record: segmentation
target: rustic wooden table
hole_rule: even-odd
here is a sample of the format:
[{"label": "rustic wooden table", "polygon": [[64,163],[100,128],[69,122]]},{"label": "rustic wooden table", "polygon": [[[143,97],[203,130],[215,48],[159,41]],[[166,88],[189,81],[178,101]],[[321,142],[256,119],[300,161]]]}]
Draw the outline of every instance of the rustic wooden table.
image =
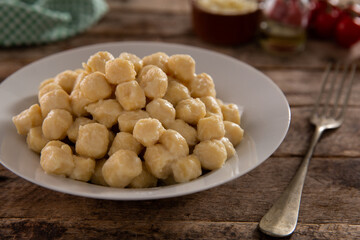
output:
[{"label": "rustic wooden table", "polygon": [[[268,75],[284,92],[291,106],[292,118],[289,131],[284,141],[272,156],[253,171],[231,182],[209,190],[181,197],[149,201],[106,201],[73,196],[52,191],[33,184],[22,179],[0,165],[0,239],[159,239],[271,239],[258,231],[258,222],[284,190],[295,172],[306,150],[313,128],[308,122],[312,102],[320,85],[319,79],[327,62],[343,56],[346,52],[330,42],[308,40],[306,51],[298,55],[283,59],[268,55],[255,43],[234,47],[216,46],[202,42],[192,32],[190,10],[187,0],[145,0],[117,1],[109,1],[110,11],[98,24],[86,32],[67,40],[42,46],[0,49],[0,82],[20,68],[38,59],[60,51],[90,44],[117,41],[145,40],[178,43],[206,48],[232,56],[253,66]],[[303,191],[299,220],[295,233],[286,239],[360,239],[360,123],[360,82],[356,79],[347,117],[342,127],[334,132],[329,132],[324,135],[314,154]]]}]

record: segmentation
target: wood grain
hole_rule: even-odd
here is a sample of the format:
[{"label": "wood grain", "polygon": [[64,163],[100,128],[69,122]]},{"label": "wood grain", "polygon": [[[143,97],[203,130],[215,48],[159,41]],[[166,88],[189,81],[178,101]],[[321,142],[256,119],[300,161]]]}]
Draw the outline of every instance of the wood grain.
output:
[{"label": "wood grain", "polygon": [[[1,199],[0,218],[47,218],[50,214],[52,218],[62,218],[98,220],[110,220],[123,221],[130,220],[135,222],[144,221],[156,221],[160,220],[171,221],[200,221],[205,219],[209,221],[224,221],[257,222],[285,188],[295,172],[300,162],[300,158],[270,158],[259,167],[247,174],[233,181],[218,187],[198,193],[176,198],[147,201],[108,201],[76,197],[56,192],[42,188],[19,178],[5,169],[1,169],[0,174],[2,181],[2,191],[12,194],[2,194]],[[342,223],[360,224],[360,204],[358,200],[360,196],[360,186],[357,180],[360,176],[360,159],[335,158],[331,159],[323,158],[314,158],[311,163],[308,177],[305,184],[299,221],[309,223],[330,223],[339,218]]]},{"label": "wood grain", "polygon": [[[102,221],[102,222],[87,220],[80,222],[74,222],[72,219],[63,221],[46,219],[35,221],[28,219],[10,219],[5,223],[0,223],[0,233],[4,233],[17,239],[77,239],[73,236],[87,235],[92,236],[86,239],[97,239],[101,238],[112,239],[209,239],[275,239],[266,236],[257,229],[257,223],[229,222],[215,222],[181,221],[177,222],[155,221],[150,224],[146,222],[142,222],[133,226],[133,223],[128,221],[117,222],[113,221]],[[302,224],[300,223],[297,228],[297,232],[290,237],[281,239],[303,240],[320,239],[331,239],[336,234],[337,239],[355,239],[360,237],[359,233],[360,229],[360,225],[348,225],[335,223],[323,224]],[[24,235],[23,229],[28,230]],[[9,237],[4,239],[14,239]]]}]

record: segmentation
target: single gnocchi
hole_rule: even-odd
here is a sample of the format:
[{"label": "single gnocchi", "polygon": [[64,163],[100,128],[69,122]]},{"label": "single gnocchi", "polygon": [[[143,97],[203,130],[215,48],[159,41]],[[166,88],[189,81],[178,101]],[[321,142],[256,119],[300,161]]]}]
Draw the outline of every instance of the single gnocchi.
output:
[{"label": "single gnocchi", "polygon": [[240,123],[240,114],[238,106],[235,104],[223,104],[221,107],[222,112],[224,121],[229,121],[235,123],[239,125]]},{"label": "single gnocchi", "polygon": [[243,138],[244,130],[238,124],[228,121],[224,121],[225,135],[226,139],[227,137],[233,145],[236,146],[240,143]]},{"label": "single gnocchi", "polygon": [[68,111],[61,109],[53,109],[55,110],[51,110],[44,120],[42,126],[42,131],[45,137],[50,140],[60,140],[66,137],[67,131],[70,127],[72,125],[73,121],[72,115]]},{"label": "single gnocchi", "polygon": [[41,151],[49,141],[44,135],[42,131],[42,127],[38,126],[38,127],[31,128],[28,134],[27,135],[26,141],[29,148],[34,151],[38,153],[42,152]]},{"label": "single gnocchi", "polygon": [[124,109],[128,111],[134,110],[138,110],[144,108],[146,104],[146,99],[144,91],[136,81],[131,81],[129,82],[122,83],[118,85],[117,86],[115,92],[116,98]]},{"label": "single gnocchi", "polygon": [[12,120],[17,130],[18,134],[25,135],[29,132],[30,129],[34,127],[41,126],[43,119],[41,111],[41,109],[38,104],[34,104],[27,109],[23,111],[19,114],[18,115],[13,117]]},{"label": "single gnocchi", "polygon": [[219,116],[222,120],[223,118],[223,116],[221,108],[215,98],[211,96],[206,96],[199,99],[205,104],[206,112],[206,113],[205,117],[209,117],[214,115]]},{"label": "single gnocchi", "polygon": [[142,73],[139,79],[139,83],[142,89],[143,89],[146,96],[147,97],[151,99],[162,98],[166,93],[168,85],[168,81],[167,76],[161,69],[155,66],[151,66],[146,71]]},{"label": "single gnocchi", "polygon": [[124,82],[131,81],[135,80],[136,74],[135,68],[134,64],[130,61],[121,58],[117,58],[106,62],[105,69],[105,74],[108,81],[112,84],[119,84]]},{"label": "single gnocchi", "polygon": [[103,125],[98,123],[90,123],[79,127],[78,138],[77,138],[75,147],[77,153],[82,156],[97,159],[104,157],[107,152],[109,143],[109,132],[107,128]]},{"label": "single gnocchi", "polygon": [[119,103],[119,102],[114,99],[109,99],[105,100],[99,100],[98,102],[90,104],[84,108],[92,115],[93,119],[109,128],[116,124],[119,116],[123,110],[123,109]]},{"label": "single gnocchi", "polygon": [[176,77],[184,82],[189,82],[193,80],[194,79],[195,71],[195,62],[193,58],[189,55],[183,54],[175,54],[177,55],[173,55],[169,58],[168,63],[169,72]]},{"label": "single gnocchi", "polygon": [[176,118],[181,119],[190,124],[192,124],[196,125],[200,119],[205,117],[206,113],[206,108],[204,103],[198,98],[197,99],[189,98],[191,99],[186,99],[179,102],[176,106]]},{"label": "single gnocchi", "polygon": [[172,165],[172,170],[174,178],[175,181],[180,183],[185,182],[187,182],[197,178],[202,174],[201,164],[197,156],[195,155],[189,155],[184,157],[183,157],[176,160]]},{"label": "single gnocchi", "polygon": [[110,53],[106,51],[100,51],[93,55],[89,58],[86,64],[83,64],[85,70],[89,73],[99,71],[97,72],[105,73],[105,67],[107,62],[114,59],[113,55]]},{"label": "single gnocchi", "polygon": [[213,170],[221,168],[225,162],[227,158],[227,153],[226,149],[224,145],[220,140],[214,139],[213,140],[209,140],[203,141],[196,145],[193,152],[199,159],[201,163],[201,165],[204,169]]},{"label": "single gnocchi", "polygon": [[158,119],[161,123],[165,126],[169,123],[175,120],[175,118],[176,114],[175,109],[171,103],[164,99],[158,98],[150,102],[146,105],[146,111],[149,113],[150,117]]},{"label": "single gnocchi", "polygon": [[190,83],[190,88],[191,96],[195,98],[199,98],[208,96],[215,97],[216,95],[215,86],[213,80],[211,76],[205,73],[202,73],[193,78],[193,79]]},{"label": "single gnocchi", "polygon": [[164,97],[163,98],[170,102],[173,106],[176,106],[178,102],[179,102],[182,100],[191,98],[190,93],[187,87],[180,83],[176,81],[169,81],[167,91]]},{"label": "single gnocchi", "polygon": [[158,142],[158,141],[165,130],[160,121],[156,119],[151,118],[147,118],[145,119],[141,119],[138,121],[136,123],[133,130],[133,135],[135,139],[143,145],[147,147],[149,147],[153,145]]},{"label": "single gnocchi", "polygon": [[68,145],[64,144],[64,145],[58,147],[53,145],[46,146],[41,150],[40,164],[46,173],[64,176],[70,176],[75,166],[71,149]]},{"label": "single gnocchi", "polygon": [[197,125],[198,139],[201,141],[209,140],[214,139],[221,139],[225,134],[225,130],[224,125],[222,119],[218,116],[209,116],[211,117],[207,117],[200,119]]},{"label": "single gnocchi", "polygon": [[70,100],[69,96],[64,90],[60,89],[56,89],[54,90],[49,92],[42,96],[39,101],[40,103],[41,112],[44,118],[45,117],[46,117],[49,112],[54,109],[63,109],[71,112]]},{"label": "single gnocchi", "polygon": [[90,180],[95,170],[95,160],[91,158],[89,158],[73,155],[74,166],[73,170],[69,176],[71,178],[77,180],[86,182]]},{"label": "single gnocchi", "polygon": [[151,174],[160,179],[165,179],[169,177],[171,173],[171,166],[174,159],[170,152],[161,144],[157,144],[146,148],[146,150],[144,156],[145,164],[148,170],[149,170]]},{"label": "single gnocchi", "polygon": [[54,83],[58,84],[59,86],[69,94],[70,94],[73,88],[75,83],[78,76],[78,73],[74,71],[66,70],[55,76],[54,81]]},{"label": "single gnocchi", "polygon": [[89,99],[95,101],[102,99],[108,98],[112,93],[112,88],[105,78],[105,75],[99,72],[95,72],[88,75],[81,81],[80,85],[80,89],[84,96]]},{"label": "single gnocchi", "polygon": [[172,155],[175,158],[184,157],[188,155],[189,153],[189,148],[187,143],[185,139],[181,134],[174,130],[170,129],[168,129],[160,136],[159,141]]},{"label": "single gnocchi", "polygon": [[220,139],[223,144],[225,147],[227,154],[227,158],[228,160],[230,158],[236,154],[236,151],[233,145],[228,138],[224,137]]},{"label": "single gnocchi", "polygon": [[142,163],[140,159],[135,153],[129,150],[125,150],[121,149],[116,152],[112,155],[110,157],[104,164],[102,168],[102,174],[106,183],[112,187],[117,187],[121,188],[125,187],[130,184],[132,180],[136,177],[141,174],[142,170]]}]

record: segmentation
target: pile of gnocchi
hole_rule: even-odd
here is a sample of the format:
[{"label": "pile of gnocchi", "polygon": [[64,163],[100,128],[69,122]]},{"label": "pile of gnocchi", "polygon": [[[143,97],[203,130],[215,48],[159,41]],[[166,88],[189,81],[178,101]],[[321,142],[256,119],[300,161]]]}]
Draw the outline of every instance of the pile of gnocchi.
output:
[{"label": "pile of gnocchi", "polygon": [[195,74],[195,61],[190,55],[180,54],[169,56],[161,51],[142,58],[130,53],[123,52],[116,59],[110,52],[102,51],[91,56],[81,69],[63,71],[54,77],[41,82],[38,93],[39,104],[34,104],[16,116],[12,120],[19,134],[25,135],[28,148],[40,154],[40,164],[45,172],[99,185],[122,188],[145,188],[190,181],[199,177],[204,172],[221,168],[227,159],[235,154],[235,146],[241,142],[244,132],[240,125],[240,114],[237,105],[224,103],[216,97],[215,85],[211,76],[205,73]]}]

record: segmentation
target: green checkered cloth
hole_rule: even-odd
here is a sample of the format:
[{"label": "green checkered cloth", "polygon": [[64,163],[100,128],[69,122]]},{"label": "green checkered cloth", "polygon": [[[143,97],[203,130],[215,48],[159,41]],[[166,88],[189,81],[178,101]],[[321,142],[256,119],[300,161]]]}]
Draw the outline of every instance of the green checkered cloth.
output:
[{"label": "green checkered cloth", "polygon": [[64,39],[86,30],[103,16],[108,11],[108,6],[104,0],[0,0],[0,46],[5,47],[40,44]]}]

